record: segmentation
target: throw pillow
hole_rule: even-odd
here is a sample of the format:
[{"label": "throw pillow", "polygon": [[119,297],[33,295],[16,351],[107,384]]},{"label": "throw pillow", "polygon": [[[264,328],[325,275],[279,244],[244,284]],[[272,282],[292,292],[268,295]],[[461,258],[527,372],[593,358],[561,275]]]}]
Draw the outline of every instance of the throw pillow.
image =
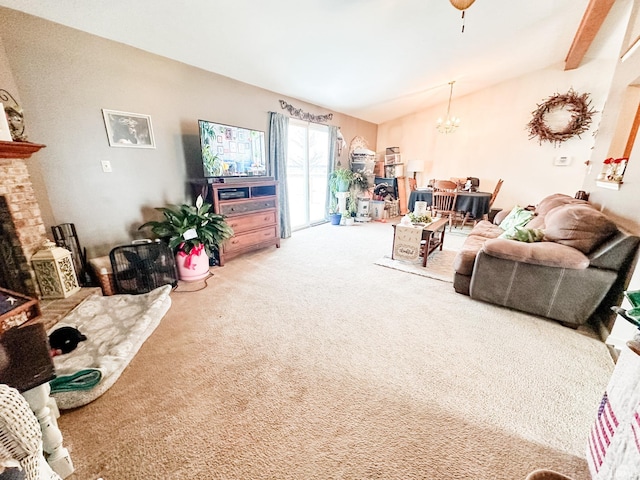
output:
[{"label": "throw pillow", "polygon": [[544,232],[542,229],[530,228],[525,228],[516,226],[514,234],[506,238],[522,242],[530,243],[539,242],[543,240],[544,236]]},{"label": "throw pillow", "polygon": [[534,214],[535,213],[524,208],[516,205],[499,225],[500,228],[504,230],[504,233],[500,235],[500,238],[507,238],[515,233],[515,227],[523,227],[530,221]]}]

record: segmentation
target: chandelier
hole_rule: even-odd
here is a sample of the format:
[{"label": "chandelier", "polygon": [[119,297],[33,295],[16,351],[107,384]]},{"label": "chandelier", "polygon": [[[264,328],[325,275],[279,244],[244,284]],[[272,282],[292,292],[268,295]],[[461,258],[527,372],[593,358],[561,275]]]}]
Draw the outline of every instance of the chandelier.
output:
[{"label": "chandelier", "polygon": [[454,132],[460,124],[460,119],[454,116],[455,117],[450,116],[450,108],[454,81],[449,82],[450,88],[450,92],[447,110],[446,119],[438,118],[436,126],[437,130],[441,133],[445,133],[446,134]]}]

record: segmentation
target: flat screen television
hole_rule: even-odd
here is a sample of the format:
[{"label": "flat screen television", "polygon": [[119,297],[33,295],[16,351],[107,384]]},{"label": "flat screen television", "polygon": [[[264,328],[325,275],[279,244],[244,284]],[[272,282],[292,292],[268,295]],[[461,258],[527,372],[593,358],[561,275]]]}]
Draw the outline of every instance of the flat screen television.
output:
[{"label": "flat screen television", "polygon": [[260,131],[203,120],[199,120],[199,130],[204,176],[208,178],[219,177],[266,176],[268,173],[265,150],[265,133]]}]

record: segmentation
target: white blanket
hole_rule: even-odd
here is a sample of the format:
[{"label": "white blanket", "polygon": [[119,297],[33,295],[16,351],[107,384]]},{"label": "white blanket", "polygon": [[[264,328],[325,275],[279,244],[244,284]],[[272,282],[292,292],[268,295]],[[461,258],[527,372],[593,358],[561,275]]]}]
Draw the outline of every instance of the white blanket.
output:
[{"label": "white blanket", "polygon": [[79,343],[77,348],[69,353],[54,357],[55,370],[58,376],[71,375],[85,369],[98,369],[102,374],[102,379],[94,388],[84,391],[57,392],[53,394],[60,409],[67,409],[82,406],[94,400],[107,391],[115,382],[146,340],[159,324],[171,305],[171,285],[165,285],[146,294],[105,296],[93,295],[86,299],[60,322],[51,329],[49,333],[63,326],[71,326],[77,328],[88,339]]}]

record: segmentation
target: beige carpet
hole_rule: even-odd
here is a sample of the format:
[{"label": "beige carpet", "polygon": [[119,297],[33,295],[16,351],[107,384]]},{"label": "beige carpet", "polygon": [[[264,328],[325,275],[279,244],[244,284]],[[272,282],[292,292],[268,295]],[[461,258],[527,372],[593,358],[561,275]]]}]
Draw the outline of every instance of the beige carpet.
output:
[{"label": "beige carpet", "polygon": [[72,480],[195,479],[427,479],[520,480],[536,468],[551,468],[581,480],[588,478],[584,452],[588,431],[613,366],[605,345],[593,338],[546,320],[477,302],[453,292],[452,284],[375,265],[373,261],[391,252],[392,230],[389,224],[376,223],[347,227],[326,225],[298,232],[279,249],[271,248],[237,258],[214,270],[207,289],[190,293],[172,293],[172,308],[112,388],[94,402],[62,414],[59,423],[77,469]]}]

